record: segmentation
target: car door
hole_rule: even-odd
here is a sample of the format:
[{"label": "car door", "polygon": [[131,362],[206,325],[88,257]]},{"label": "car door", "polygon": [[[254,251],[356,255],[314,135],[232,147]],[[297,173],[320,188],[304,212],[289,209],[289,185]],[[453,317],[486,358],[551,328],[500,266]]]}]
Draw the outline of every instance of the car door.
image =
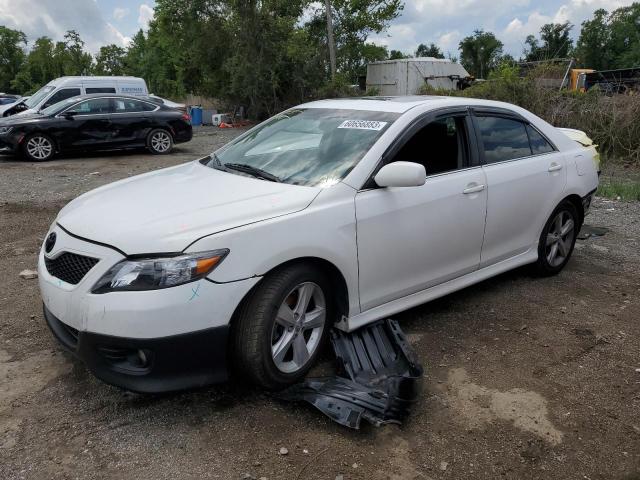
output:
[{"label": "car door", "polygon": [[158,106],[142,101],[125,97],[116,97],[114,100],[114,113],[112,117],[113,127],[114,131],[113,136],[113,143],[118,146],[145,145],[146,137],[152,126],[151,111],[155,110]]},{"label": "car door", "polygon": [[475,112],[474,117],[488,190],[486,227],[481,259],[481,267],[490,265],[524,253],[537,246],[539,236],[548,217],[561,198],[566,182],[566,170],[563,155],[529,122],[514,113],[488,110]]},{"label": "car door", "polygon": [[418,187],[394,188],[379,188],[372,184],[357,193],[355,200],[356,212],[360,299],[362,311],[428,288],[474,271],[479,267],[486,211],[486,182],[484,173],[479,163],[469,115],[465,108],[461,111],[447,111],[429,115],[414,123],[383,159],[380,165],[395,161],[412,161],[424,164],[427,174],[426,184]]},{"label": "car door", "polygon": [[111,120],[112,106],[111,98],[93,98],[78,103],[61,112],[58,116],[65,119],[66,127],[59,142],[62,148],[68,150],[79,149],[102,148],[109,146],[113,133],[113,128]]}]

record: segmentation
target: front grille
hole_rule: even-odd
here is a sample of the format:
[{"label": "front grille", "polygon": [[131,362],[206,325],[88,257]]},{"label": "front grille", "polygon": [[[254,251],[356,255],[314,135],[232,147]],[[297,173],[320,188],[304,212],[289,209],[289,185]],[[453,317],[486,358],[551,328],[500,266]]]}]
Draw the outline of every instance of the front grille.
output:
[{"label": "front grille", "polygon": [[97,264],[99,260],[94,258],[67,252],[65,252],[53,259],[45,258],[45,265],[48,272],[53,276],[70,284],[75,285],[80,282],[93,266]]}]

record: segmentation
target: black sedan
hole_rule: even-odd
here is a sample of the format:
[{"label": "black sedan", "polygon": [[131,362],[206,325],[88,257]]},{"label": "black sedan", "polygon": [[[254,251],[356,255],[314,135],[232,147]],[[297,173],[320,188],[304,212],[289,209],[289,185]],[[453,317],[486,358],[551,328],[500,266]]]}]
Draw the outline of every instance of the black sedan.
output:
[{"label": "black sedan", "polygon": [[57,152],[116,149],[138,147],[145,147],[154,154],[166,154],[172,150],[174,143],[186,142],[192,139],[192,128],[189,115],[179,111],[140,97],[95,94],[75,97],[65,100],[35,114],[14,116],[0,120],[0,153],[23,153],[27,159],[34,161],[49,161]]}]

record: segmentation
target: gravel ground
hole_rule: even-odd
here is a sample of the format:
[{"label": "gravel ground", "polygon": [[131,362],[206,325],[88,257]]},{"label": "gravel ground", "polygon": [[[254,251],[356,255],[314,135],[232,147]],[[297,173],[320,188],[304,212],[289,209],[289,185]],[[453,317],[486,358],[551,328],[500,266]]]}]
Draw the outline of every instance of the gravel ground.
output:
[{"label": "gravel ground", "polygon": [[[238,381],[230,384],[171,395],[136,395],[102,384],[57,346],[43,321],[36,280],[22,280],[19,271],[35,267],[38,250],[48,226],[63,205],[82,192],[123,177],[197,158],[238,134],[237,130],[200,129],[192,142],[179,146],[171,156],[157,157],[141,152],[65,157],[46,164],[23,163],[10,158],[0,159],[0,267],[3,281],[0,296],[0,479],[98,478],[115,479],[213,478],[324,479],[435,479],[487,478],[640,479],[640,244],[640,204],[597,199],[586,223],[611,229],[605,236],[580,241],[568,267],[557,278],[533,279],[525,269],[513,271],[397,316],[425,367],[424,392],[405,425],[348,431],[304,405],[284,404]],[[330,354],[320,369],[332,370]]]}]

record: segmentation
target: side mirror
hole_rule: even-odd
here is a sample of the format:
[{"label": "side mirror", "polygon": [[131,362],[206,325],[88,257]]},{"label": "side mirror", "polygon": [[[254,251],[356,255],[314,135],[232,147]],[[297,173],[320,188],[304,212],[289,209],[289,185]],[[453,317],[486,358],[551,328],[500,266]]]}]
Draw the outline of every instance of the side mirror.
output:
[{"label": "side mirror", "polygon": [[393,163],[388,164],[381,168],[379,172],[375,175],[374,180],[379,187],[411,187],[424,185],[426,180],[426,171],[424,166],[419,163],[398,161]]},{"label": "side mirror", "polygon": [[70,111],[66,111],[68,112],[64,112],[62,116],[67,119],[70,120],[72,120],[76,114],[76,112]]}]

